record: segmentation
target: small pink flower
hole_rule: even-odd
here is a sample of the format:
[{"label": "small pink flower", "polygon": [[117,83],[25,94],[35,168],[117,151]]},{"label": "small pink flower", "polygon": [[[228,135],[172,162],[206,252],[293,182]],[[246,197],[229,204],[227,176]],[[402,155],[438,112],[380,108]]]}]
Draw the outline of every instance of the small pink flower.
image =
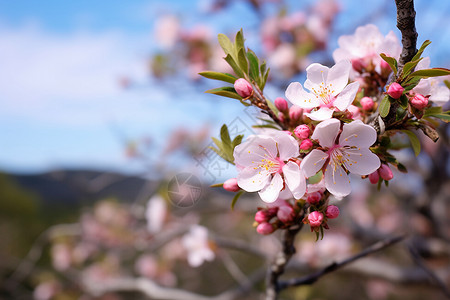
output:
[{"label": "small pink flower", "polygon": [[308,220],[311,227],[317,227],[321,225],[324,217],[322,213],[318,211],[312,211],[308,216]]},{"label": "small pink flower", "polygon": [[374,106],[374,101],[369,97],[363,97],[360,101],[361,105],[363,109],[363,110],[368,111],[372,110]]},{"label": "small pink flower", "polygon": [[399,99],[403,93],[404,89],[401,85],[395,82],[389,86],[387,93],[388,95],[395,99]]},{"label": "small pink flower", "polygon": [[289,109],[289,116],[291,120],[298,121],[301,117],[303,113],[303,109],[301,107],[294,105]]},{"label": "small pink flower", "polygon": [[233,192],[237,192],[241,189],[240,188],[238,185],[237,180],[236,178],[233,178],[226,180],[223,185],[223,188],[228,191]]},{"label": "small pink flower", "polygon": [[294,134],[300,139],[305,139],[309,137],[310,131],[309,127],[307,125],[303,124],[298,126],[294,129]]},{"label": "small pink flower", "polygon": [[369,175],[369,181],[373,184],[377,184],[379,180],[379,174],[378,170],[370,174]]},{"label": "small pink flower", "polygon": [[306,200],[309,204],[313,205],[318,203],[321,199],[322,198],[322,194],[319,192],[314,192],[309,194],[308,195],[307,200]]},{"label": "small pink flower", "polygon": [[267,235],[272,233],[273,231],[274,233],[274,228],[271,224],[267,222],[263,222],[258,225],[256,229],[259,234]]},{"label": "small pink flower", "polygon": [[293,208],[289,205],[286,205],[279,207],[277,214],[278,219],[281,221],[285,223],[290,222],[293,220],[294,216],[294,212]]},{"label": "small pink flower", "polygon": [[421,94],[416,94],[411,100],[410,98],[410,102],[412,106],[419,110],[423,110],[428,104],[428,99],[424,96]]},{"label": "small pink flower", "polygon": [[308,150],[312,148],[313,144],[311,140],[310,139],[306,139],[302,141],[300,145],[300,149],[303,150]]},{"label": "small pink flower", "polygon": [[327,218],[332,219],[334,219],[338,217],[340,212],[338,207],[334,205],[329,205],[326,210],[326,214]]},{"label": "small pink flower", "polygon": [[382,164],[380,168],[378,170],[379,174],[381,177],[383,179],[387,181],[391,180],[393,178],[393,174],[391,169],[390,168],[387,164]]},{"label": "small pink flower", "polygon": [[279,97],[275,99],[275,103],[274,101],[276,107],[279,111],[284,112],[288,110],[288,104],[286,100],[283,98]]},{"label": "small pink flower", "polygon": [[253,92],[253,88],[250,83],[246,80],[242,78],[240,78],[236,80],[234,84],[234,87],[236,91],[241,97],[246,98],[251,96]]},{"label": "small pink flower", "polygon": [[260,210],[258,211],[257,211],[254,218],[256,222],[260,223],[267,222],[271,217],[271,216],[267,210]]}]

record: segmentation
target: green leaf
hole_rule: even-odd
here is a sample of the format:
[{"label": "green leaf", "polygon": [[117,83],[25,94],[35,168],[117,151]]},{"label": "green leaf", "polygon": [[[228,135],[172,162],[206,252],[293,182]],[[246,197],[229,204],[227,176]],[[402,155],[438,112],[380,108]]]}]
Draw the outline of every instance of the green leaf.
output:
[{"label": "green leaf", "polygon": [[254,80],[258,83],[258,86],[262,85],[261,84],[261,80],[259,74],[259,61],[257,57],[253,51],[249,50],[247,52],[247,56],[250,66],[249,70],[250,78]]},{"label": "green leaf", "polygon": [[390,108],[390,106],[391,104],[389,100],[389,96],[385,96],[382,100],[379,107],[380,116],[382,117],[386,117],[388,115]]},{"label": "green leaf", "polygon": [[223,124],[220,131],[220,136],[222,141],[223,149],[227,155],[228,154],[232,151],[232,144],[228,129],[226,125],[227,124]]},{"label": "green leaf", "polygon": [[407,173],[407,169],[403,164],[399,163],[397,164],[397,168],[400,172],[404,173]]},{"label": "green leaf", "polygon": [[243,78],[244,76],[244,75],[240,68],[237,64],[233,57],[229,54],[226,54],[228,55],[224,58],[231,67],[238,77]]},{"label": "green leaf", "polygon": [[220,45],[226,54],[234,55],[234,48],[233,44],[227,36],[223,34],[218,34],[218,41]]},{"label": "green leaf", "polygon": [[398,108],[397,106],[396,115],[396,120],[398,121],[403,119],[406,114],[406,109],[405,109],[400,106]]},{"label": "green leaf", "polygon": [[233,87],[221,87],[219,88],[211,89],[204,92],[207,93],[213,94],[217,95],[230,98],[241,100],[242,98],[243,97],[239,96]]},{"label": "green leaf", "polygon": [[447,87],[448,88],[450,89],[450,81],[446,80],[444,80],[444,83]]},{"label": "green leaf", "polygon": [[441,120],[447,123],[449,123],[450,121],[450,112],[446,112],[441,114],[436,114],[431,117],[434,117],[439,118]]},{"label": "green leaf", "polygon": [[406,109],[408,106],[408,99],[406,95],[404,94],[402,94],[402,95],[399,100],[400,100],[400,106],[404,109]]},{"label": "green leaf", "polygon": [[421,77],[417,76],[413,77],[409,76],[405,79],[407,80],[402,81],[402,84],[401,84],[404,88],[404,92],[406,93],[408,92],[418,85],[421,79]]},{"label": "green leaf", "polygon": [[386,61],[389,65],[393,71],[396,76],[397,74],[397,62],[395,58],[385,55],[387,54],[381,53],[380,55],[382,59]]},{"label": "green leaf", "polygon": [[425,49],[430,43],[431,45],[431,41],[427,40],[423,42],[423,43],[417,52],[411,60],[412,61],[419,60],[417,59],[421,58],[421,56]]},{"label": "green leaf", "polygon": [[241,144],[242,140],[244,136],[245,135],[238,135],[233,139],[232,143],[232,147],[233,151],[234,149],[237,145]]},{"label": "green leaf", "polygon": [[424,113],[424,117],[428,116],[432,116],[436,114],[441,114],[442,112],[442,107],[440,106],[433,106],[428,108],[427,108]]},{"label": "green leaf", "polygon": [[268,99],[266,99],[267,104],[270,109],[276,114],[274,115],[278,115],[279,111],[273,103]]},{"label": "green leaf", "polygon": [[218,183],[220,184],[215,184],[209,186],[213,188],[218,187],[223,187],[223,183]]},{"label": "green leaf", "polygon": [[235,39],[235,49],[238,54],[241,49],[243,48],[245,52],[244,43],[244,37],[242,27],[237,33]]},{"label": "green leaf", "polygon": [[245,52],[245,51],[243,48],[239,50],[238,55],[238,62],[241,69],[245,74],[248,74],[248,64]]},{"label": "green leaf", "polygon": [[251,127],[256,128],[268,128],[280,130],[281,129],[277,126],[269,124],[264,124],[262,125],[254,125]]},{"label": "green leaf", "polygon": [[314,184],[318,183],[322,180],[323,174],[324,173],[320,170],[318,173],[308,178],[308,183],[310,184]]},{"label": "green leaf", "polygon": [[411,61],[405,64],[402,72],[403,76],[407,76],[417,65],[423,58],[418,59],[413,61]]},{"label": "green leaf", "polygon": [[409,130],[400,130],[404,133],[409,137],[411,144],[412,147],[416,156],[418,156],[421,150],[421,147],[420,142],[416,134]]},{"label": "green leaf", "polygon": [[234,210],[234,207],[241,195],[245,193],[245,191],[243,190],[239,190],[241,191],[237,192],[235,196],[233,197],[231,205],[231,209]]},{"label": "green leaf", "polygon": [[433,68],[429,69],[426,69],[418,70],[409,75],[413,77],[415,76],[419,76],[423,78],[434,77],[450,75],[450,70],[445,68]]},{"label": "green leaf", "polygon": [[264,75],[266,71],[266,63],[267,62],[263,61],[260,67],[260,71],[261,75]]},{"label": "green leaf", "polygon": [[199,75],[203,76],[203,77],[215,80],[218,80],[226,82],[233,84],[237,79],[236,77],[232,75],[227,73],[223,73],[211,71],[203,71],[205,72],[200,72]]},{"label": "green leaf", "polygon": [[215,137],[211,137],[211,138],[218,148],[218,149],[222,149],[222,142],[216,138]]},{"label": "green leaf", "polygon": [[262,91],[263,91],[268,78],[269,72],[270,72],[270,68],[268,68],[265,74],[260,88],[261,90]]}]

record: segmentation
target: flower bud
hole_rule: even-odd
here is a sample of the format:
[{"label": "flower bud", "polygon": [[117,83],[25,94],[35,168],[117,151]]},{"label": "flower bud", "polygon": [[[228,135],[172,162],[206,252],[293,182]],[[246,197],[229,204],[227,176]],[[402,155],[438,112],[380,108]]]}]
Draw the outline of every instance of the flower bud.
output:
[{"label": "flower bud", "polygon": [[303,111],[301,107],[294,105],[289,109],[289,116],[291,120],[298,121],[301,117],[303,113]]},{"label": "flower bud", "polygon": [[393,174],[391,169],[390,168],[387,164],[382,164],[380,168],[378,170],[379,174],[381,177],[383,179],[387,181],[391,180],[393,178]]},{"label": "flower bud", "polygon": [[282,122],[286,121],[285,120],[285,115],[281,112],[279,112],[278,115],[278,119]]},{"label": "flower bud", "polygon": [[254,220],[259,223],[267,222],[270,218],[270,214],[265,210],[260,210],[256,212]]},{"label": "flower bud", "polygon": [[354,70],[360,73],[362,73],[367,66],[366,62],[361,58],[356,58],[351,60],[351,63]]},{"label": "flower bud", "polygon": [[273,231],[274,233],[274,226],[267,222],[263,222],[258,225],[256,229],[259,234],[267,235],[272,233]]},{"label": "flower bud", "polygon": [[373,184],[377,184],[379,180],[379,174],[378,170],[370,174],[369,175],[369,181]]},{"label": "flower bud", "polygon": [[314,205],[318,203],[321,199],[322,198],[322,194],[319,192],[314,192],[309,194],[308,195],[307,200],[306,200],[309,204]]},{"label": "flower bud", "polygon": [[236,178],[233,178],[226,180],[223,185],[223,188],[228,191],[233,192],[237,192],[241,189],[240,188],[238,185],[237,180]]},{"label": "flower bud", "polygon": [[391,72],[392,70],[390,66],[386,61],[382,59],[380,63],[381,70],[383,71],[387,71]]},{"label": "flower bud", "polygon": [[368,111],[372,110],[374,106],[374,101],[369,97],[363,97],[360,101],[361,107],[362,105],[363,110]]},{"label": "flower bud", "polygon": [[274,103],[275,103],[276,108],[281,112],[284,112],[288,110],[288,104],[286,100],[280,97],[279,97],[277,98],[276,98]]},{"label": "flower bud", "polygon": [[309,137],[310,131],[309,127],[306,125],[303,124],[298,126],[294,129],[294,134],[300,139],[305,139]]},{"label": "flower bud", "polygon": [[308,220],[311,227],[317,227],[321,225],[324,217],[322,213],[318,211],[312,211],[308,216]]},{"label": "flower bud", "polygon": [[338,207],[334,205],[329,205],[326,210],[326,214],[327,218],[332,219],[334,219],[338,217],[340,212]]},{"label": "flower bud", "polygon": [[286,205],[279,207],[277,214],[277,218],[281,221],[285,223],[290,222],[293,220],[294,216],[294,211],[292,207],[287,205]]},{"label": "flower bud", "polygon": [[234,87],[236,91],[241,97],[246,98],[250,97],[253,93],[253,88],[250,83],[246,80],[242,78],[240,78],[236,80],[234,84]]},{"label": "flower bud", "polygon": [[395,82],[389,86],[387,93],[388,95],[395,99],[399,99],[401,96],[404,90],[404,88],[399,84]]},{"label": "flower bud", "polygon": [[428,99],[424,96],[421,94],[417,94],[413,97],[415,98],[410,99],[410,102],[412,106],[419,110],[423,110],[428,104]]},{"label": "flower bud", "polygon": [[302,141],[300,145],[300,149],[303,150],[308,150],[312,148],[313,144],[311,140],[310,139],[306,139]]}]

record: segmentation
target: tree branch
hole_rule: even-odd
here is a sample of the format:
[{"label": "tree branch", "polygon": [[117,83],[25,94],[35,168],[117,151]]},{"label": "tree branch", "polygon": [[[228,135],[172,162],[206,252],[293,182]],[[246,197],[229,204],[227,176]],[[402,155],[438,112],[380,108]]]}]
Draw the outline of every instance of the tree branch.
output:
[{"label": "tree branch", "polygon": [[403,46],[399,62],[399,73],[403,66],[403,65],[410,61],[417,52],[416,46],[418,33],[417,35],[415,24],[415,19],[416,13],[414,7],[414,0],[395,0],[397,8],[397,27],[400,31],[402,35],[402,44]]},{"label": "tree branch", "polygon": [[354,256],[351,257],[340,262],[335,262],[320,270],[312,274],[299,278],[295,278],[281,282],[279,284],[279,289],[281,290],[293,286],[308,285],[313,283],[323,276],[336,270],[361,258],[371,254],[382,250],[392,245],[401,241],[405,238],[405,235],[401,235],[396,237],[387,239],[379,242],[367,248]]}]

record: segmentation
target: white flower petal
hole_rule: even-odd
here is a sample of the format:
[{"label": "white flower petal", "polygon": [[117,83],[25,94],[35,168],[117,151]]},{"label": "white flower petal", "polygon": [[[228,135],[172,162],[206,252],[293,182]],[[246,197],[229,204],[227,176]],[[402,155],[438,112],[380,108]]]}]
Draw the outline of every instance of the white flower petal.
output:
[{"label": "white flower petal", "polygon": [[307,79],[304,84],[305,88],[312,90],[312,88],[315,88],[322,84],[326,84],[327,76],[328,76],[329,68],[318,63],[313,63],[306,68],[307,74]]},{"label": "white flower petal", "polygon": [[267,203],[271,203],[277,200],[278,197],[280,192],[283,187],[283,180],[280,174],[276,173],[273,177],[270,183],[263,189],[259,192],[259,194],[262,200]]},{"label": "white flower petal", "polygon": [[321,121],[329,119],[332,117],[333,111],[332,109],[326,107],[322,107],[316,111],[309,113],[304,114],[311,119],[315,121]]},{"label": "white flower petal", "polygon": [[244,190],[248,192],[255,192],[260,190],[264,188],[269,182],[270,177],[270,173],[263,168],[257,168],[250,166],[244,169],[238,174],[237,179],[238,186]]},{"label": "white flower petal", "polygon": [[290,159],[290,158],[294,158],[299,156],[299,145],[297,141],[291,136],[283,132],[278,131],[278,133],[274,136],[274,140],[275,138],[279,153],[279,158],[284,161],[286,161]]},{"label": "white flower petal", "polygon": [[349,146],[355,146],[363,148],[367,148],[371,146],[376,141],[377,137],[376,130],[371,126],[364,124],[361,120],[357,120],[350,123],[344,124],[342,133],[339,139],[339,145],[344,146],[348,145]]},{"label": "white flower petal", "polygon": [[334,167],[333,165],[328,165],[325,171],[324,179],[327,190],[335,196],[339,197],[343,197],[348,195],[351,191],[351,187],[348,175],[346,173],[342,167],[338,166]]},{"label": "white flower petal", "polygon": [[299,199],[305,194],[306,190],[306,181],[303,173],[295,162],[289,161],[283,168],[283,172],[285,181],[288,187],[291,191],[295,199]]},{"label": "white flower petal", "polygon": [[450,98],[450,91],[446,86],[442,85],[436,88],[432,89],[432,92],[430,97],[429,100],[441,106],[448,102]]},{"label": "white flower petal", "polygon": [[313,108],[319,106],[319,100],[313,95],[309,93],[304,90],[303,89],[301,84],[297,82],[292,82],[288,87],[286,90],[285,95],[286,97],[290,102],[303,108]]},{"label": "white flower petal", "polygon": [[379,157],[366,148],[358,150],[359,149],[349,149],[344,152],[344,156],[345,161],[344,163],[347,170],[354,174],[363,176],[364,175],[368,175],[376,171],[380,166],[380,161]]},{"label": "white flower petal", "polygon": [[348,82],[351,65],[350,61],[346,60],[343,60],[337,63],[329,70],[327,78],[327,85],[330,85],[332,90],[335,91],[331,94],[334,96],[341,92],[347,84]]},{"label": "white flower petal", "polygon": [[260,163],[262,159],[276,158],[277,154],[276,142],[272,137],[259,135],[261,136],[253,136],[248,139],[243,143],[235,147],[233,156],[234,156],[236,164],[245,167]]},{"label": "white flower petal", "polygon": [[338,95],[334,102],[334,106],[340,110],[340,111],[344,111],[351,105],[354,100],[358,91],[359,87],[359,82],[353,82],[345,87],[343,91]]},{"label": "white flower petal", "polygon": [[301,163],[300,168],[306,177],[308,178],[316,174],[322,167],[326,161],[327,157],[328,159],[328,154],[320,150],[314,149],[303,159]]},{"label": "white flower petal", "polygon": [[324,147],[328,147],[329,148],[335,145],[335,141],[340,129],[340,124],[341,124],[339,120],[332,118],[334,119],[329,119],[322,122],[317,125],[311,137],[312,139],[316,139],[319,140],[319,144]]}]

